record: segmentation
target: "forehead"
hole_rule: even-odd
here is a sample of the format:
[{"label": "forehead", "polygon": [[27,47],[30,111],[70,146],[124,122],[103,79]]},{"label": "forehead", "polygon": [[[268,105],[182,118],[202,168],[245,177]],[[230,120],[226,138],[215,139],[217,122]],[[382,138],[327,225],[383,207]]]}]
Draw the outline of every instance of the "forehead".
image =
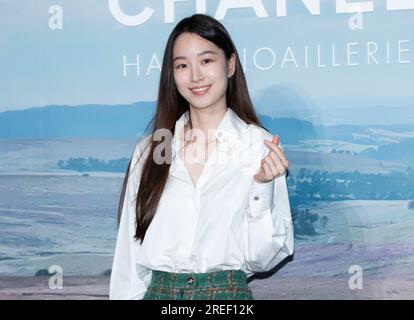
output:
[{"label": "forehead", "polygon": [[189,57],[195,56],[199,53],[210,50],[215,52],[220,53],[220,48],[210,41],[196,34],[192,33],[185,32],[178,36],[175,41],[173,49],[173,55],[174,57],[178,56],[182,56]]}]

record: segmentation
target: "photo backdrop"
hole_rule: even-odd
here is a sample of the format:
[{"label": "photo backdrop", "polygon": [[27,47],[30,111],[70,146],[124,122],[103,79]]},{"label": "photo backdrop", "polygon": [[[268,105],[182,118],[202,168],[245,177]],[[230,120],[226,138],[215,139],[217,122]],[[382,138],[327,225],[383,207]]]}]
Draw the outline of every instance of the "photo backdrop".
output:
[{"label": "photo backdrop", "polygon": [[[183,1],[105,0],[13,1],[0,0],[0,235],[0,280],[21,293],[25,291],[23,282],[6,282],[13,278],[59,275],[66,277],[100,278],[96,297],[107,297],[109,277],[116,237],[116,213],[123,176],[134,146],[154,113],[163,52],[169,34],[178,21],[197,12],[210,14],[226,26],[237,47],[255,107],[265,127],[280,137],[290,161],[288,182],[296,239],[294,256],[272,273],[253,277],[250,284],[257,298],[413,298],[414,224],[414,0],[347,1],[343,0]],[[0,296],[8,295],[3,284],[0,288]],[[91,290],[80,286],[76,294]]]}]

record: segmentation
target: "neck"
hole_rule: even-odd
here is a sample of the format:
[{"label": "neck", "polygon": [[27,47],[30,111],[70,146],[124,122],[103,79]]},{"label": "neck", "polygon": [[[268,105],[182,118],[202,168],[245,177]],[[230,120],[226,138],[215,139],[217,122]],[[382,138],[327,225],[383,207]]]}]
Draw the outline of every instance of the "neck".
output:
[{"label": "neck", "polygon": [[[201,109],[195,108],[190,106],[190,116],[192,124],[193,129],[197,129],[197,131],[201,131],[208,140],[212,140],[212,137],[209,137],[209,130],[213,130],[217,128],[228,110],[227,105],[223,108],[207,108]],[[215,136],[214,139],[215,141]]]}]

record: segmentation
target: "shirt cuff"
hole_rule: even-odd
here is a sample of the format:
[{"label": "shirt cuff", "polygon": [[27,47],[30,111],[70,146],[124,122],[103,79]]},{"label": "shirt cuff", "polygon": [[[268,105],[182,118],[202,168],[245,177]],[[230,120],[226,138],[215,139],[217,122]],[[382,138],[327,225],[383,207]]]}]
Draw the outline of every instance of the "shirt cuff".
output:
[{"label": "shirt cuff", "polygon": [[250,217],[257,217],[261,211],[273,208],[274,181],[274,179],[268,182],[264,183],[258,183],[253,178],[253,183],[249,195]]}]

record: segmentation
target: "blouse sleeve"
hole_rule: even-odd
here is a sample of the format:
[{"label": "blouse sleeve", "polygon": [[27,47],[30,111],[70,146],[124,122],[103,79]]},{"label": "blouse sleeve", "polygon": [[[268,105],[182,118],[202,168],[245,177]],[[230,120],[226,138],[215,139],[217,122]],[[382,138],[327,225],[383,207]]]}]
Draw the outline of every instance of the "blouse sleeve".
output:
[{"label": "blouse sleeve", "polygon": [[135,204],[139,183],[137,180],[140,175],[142,163],[146,156],[142,156],[138,164],[137,160],[142,151],[142,146],[148,142],[148,137],[139,142],[135,148],[132,160],[127,183],[118,232],[111,274],[109,298],[112,300],[135,300],[142,299],[148,287],[151,277],[151,270],[137,264],[137,255],[139,254],[141,246],[139,242],[134,239],[136,225],[135,210]]},{"label": "blouse sleeve", "polygon": [[274,178],[272,181],[265,183],[257,183],[254,179],[249,193],[249,204],[246,213],[244,228],[244,248],[246,269],[251,273],[268,271],[273,268],[290,255],[292,255],[294,250],[294,238],[292,218],[290,208],[286,179],[286,174]]}]

